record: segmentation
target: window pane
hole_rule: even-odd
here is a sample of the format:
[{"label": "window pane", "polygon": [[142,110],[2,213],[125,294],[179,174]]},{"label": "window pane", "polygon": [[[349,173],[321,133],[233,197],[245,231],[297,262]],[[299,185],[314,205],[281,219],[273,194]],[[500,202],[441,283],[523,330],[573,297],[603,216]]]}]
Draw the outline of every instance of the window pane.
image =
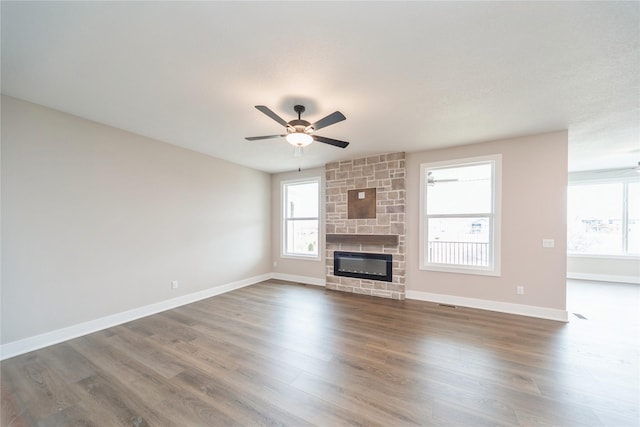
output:
[{"label": "window pane", "polygon": [[489,248],[491,221],[490,217],[476,217],[474,218],[428,218],[428,247],[426,253],[428,263],[482,266],[489,266],[490,252]]},{"label": "window pane", "polygon": [[619,183],[611,184],[583,185],[569,186],[568,191],[568,219],[567,223],[568,233],[568,242],[567,246],[568,252],[590,254],[623,254],[622,235],[623,184]]},{"label": "window pane", "polygon": [[640,253],[640,183],[630,183],[628,186],[628,253],[636,255]]},{"label": "window pane", "polygon": [[286,186],[287,192],[287,197],[286,214],[287,218],[317,218],[319,214],[318,203],[318,182],[309,182],[311,183],[289,184]]},{"label": "window pane", "polygon": [[318,220],[287,220],[287,233],[286,252],[292,254],[315,256],[318,256]]},{"label": "window pane", "polygon": [[427,174],[424,178],[427,182],[427,193],[426,202],[427,214],[431,215],[438,214],[459,214],[492,213],[492,165],[488,163],[471,165],[431,169],[427,170]]}]

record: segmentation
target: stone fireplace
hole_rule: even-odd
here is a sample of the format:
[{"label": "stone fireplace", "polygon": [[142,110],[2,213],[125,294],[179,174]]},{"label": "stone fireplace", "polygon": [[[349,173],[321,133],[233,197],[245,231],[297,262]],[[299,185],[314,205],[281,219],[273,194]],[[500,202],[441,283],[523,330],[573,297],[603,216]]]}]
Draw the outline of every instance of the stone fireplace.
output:
[{"label": "stone fireplace", "polygon": [[[326,186],[325,222],[326,226],[326,289],[403,300],[405,296],[405,177],[405,153],[392,153],[352,160],[330,163],[325,166]],[[387,254],[392,256],[392,268],[391,281],[365,278],[338,276],[334,275],[334,251],[368,254]],[[374,196],[375,206],[357,206],[358,198],[363,198]]]}]

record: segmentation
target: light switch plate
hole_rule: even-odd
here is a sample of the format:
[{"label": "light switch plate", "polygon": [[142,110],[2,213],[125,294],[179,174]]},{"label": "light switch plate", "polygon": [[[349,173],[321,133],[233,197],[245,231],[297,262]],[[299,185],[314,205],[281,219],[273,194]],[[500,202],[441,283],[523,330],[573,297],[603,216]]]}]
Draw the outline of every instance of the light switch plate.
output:
[{"label": "light switch plate", "polygon": [[555,242],[554,239],[543,239],[542,242],[542,247],[547,248],[552,248],[555,246]]}]

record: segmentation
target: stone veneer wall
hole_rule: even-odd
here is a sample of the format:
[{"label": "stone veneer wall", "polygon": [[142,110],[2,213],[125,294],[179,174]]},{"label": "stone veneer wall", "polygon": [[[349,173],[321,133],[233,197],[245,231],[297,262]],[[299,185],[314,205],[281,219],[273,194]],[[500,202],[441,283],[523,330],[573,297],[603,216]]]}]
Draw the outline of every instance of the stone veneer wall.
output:
[{"label": "stone veneer wall", "polygon": [[[326,234],[390,234],[399,236],[397,246],[382,245],[326,243],[326,289],[403,300],[405,296],[405,280],[406,268],[405,253],[406,247],[405,224],[405,181],[406,177],[405,166],[405,153],[394,153],[332,163],[325,165],[326,181]],[[335,250],[358,252],[371,252],[393,254],[393,281],[389,282],[333,276],[333,254]],[[376,219],[347,219],[347,192],[352,189],[376,188]]]}]

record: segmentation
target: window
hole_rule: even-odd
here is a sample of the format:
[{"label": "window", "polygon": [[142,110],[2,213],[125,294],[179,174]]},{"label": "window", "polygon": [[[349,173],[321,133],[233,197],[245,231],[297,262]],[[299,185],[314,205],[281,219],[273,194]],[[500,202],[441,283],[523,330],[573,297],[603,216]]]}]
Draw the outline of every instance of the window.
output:
[{"label": "window", "polygon": [[283,182],[282,186],[283,204],[282,251],[283,256],[305,257],[319,259],[319,196],[320,178],[315,178]]},{"label": "window", "polygon": [[501,155],[489,156],[426,164],[421,164],[421,216],[420,249],[421,269],[428,270],[490,275],[500,275],[499,253],[501,166]]},{"label": "window", "polygon": [[606,180],[598,182],[574,183],[569,186],[567,205],[568,250],[569,254],[590,255],[621,256],[640,256],[640,183],[629,179],[616,181]]}]

